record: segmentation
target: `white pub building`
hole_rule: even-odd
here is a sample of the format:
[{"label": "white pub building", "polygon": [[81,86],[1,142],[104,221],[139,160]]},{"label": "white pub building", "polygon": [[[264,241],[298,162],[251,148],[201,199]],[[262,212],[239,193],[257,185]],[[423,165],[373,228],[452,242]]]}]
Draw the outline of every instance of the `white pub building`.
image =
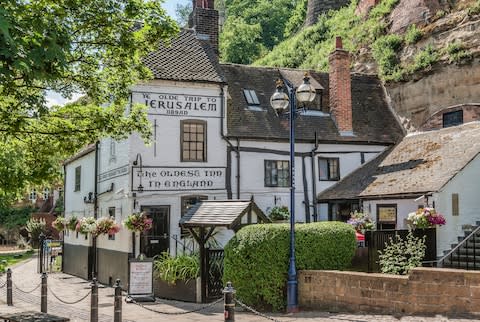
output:
[{"label": "white pub building", "polygon": [[[213,8],[213,1],[195,1],[189,29],[183,30],[169,47],[161,47],[143,60],[153,73],[154,79],[131,88],[131,102],[147,105],[152,129],[152,141],[148,146],[135,134],[120,142],[108,139],[92,145],[65,162],[65,218],[91,216],[98,217],[113,216],[119,224],[133,212],[145,211],[153,220],[153,229],[136,237],[124,227],[116,236],[98,236],[96,261],[91,237],[69,231],[65,236],[64,251],[64,271],[88,279],[94,270],[101,283],[112,283],[117,277],[126,282],[128,273],[128,259],[144,253],[148,258],[167,250],[172,254],[182,251],[188,240],[178,223],[189,207],[202,200],[252,199],[266,213],[275,206],[289,206],[289,151],[288,118],[275,113],[269,102],[277,79],[285,79],[298,86],[302,82],[304,70],[255,67],[218,63],[218,13]],[[330,73],[308,72],[318,97],[298,116],[296,132],[296,217],[298,221],[345,220],[358,205],[350,201],[325,204],[317,204],[317,194],[330,186],[401,139],[404,133],[387,103],[381,82],[374,76],[351,75],[349,56],[338,39],[336,50],[330,55]],[[215,236],[222,246],[234,233],[223,228]]]}]

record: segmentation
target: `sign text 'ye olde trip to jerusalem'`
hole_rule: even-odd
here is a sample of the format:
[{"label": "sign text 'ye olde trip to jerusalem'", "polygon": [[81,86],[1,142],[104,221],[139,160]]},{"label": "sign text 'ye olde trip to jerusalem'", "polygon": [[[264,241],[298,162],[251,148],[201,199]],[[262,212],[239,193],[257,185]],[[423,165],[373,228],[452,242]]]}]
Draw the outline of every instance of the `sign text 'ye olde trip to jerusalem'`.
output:
[{"label": "sign text 'ye olde trip to jerusalem'", "polygon": [[205,96],[181,94],[146,93],[140,93],[136,92],[134,99],[135,102],[144,104],[149,108],[148,113],[151,114],[178,116],[215,116],[219,110],[220,97],[211,96]]}]

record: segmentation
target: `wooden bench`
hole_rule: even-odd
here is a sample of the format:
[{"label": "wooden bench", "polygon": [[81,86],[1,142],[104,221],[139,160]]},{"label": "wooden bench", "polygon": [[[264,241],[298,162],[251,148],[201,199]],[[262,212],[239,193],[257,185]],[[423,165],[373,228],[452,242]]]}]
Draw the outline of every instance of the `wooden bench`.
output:
[{"label": "wooden bench", "polygon": [[22,312],[9,314],[4,314],[0,313],[0,320],[15,322],[35,322],[39,321],[54,322],[59,322],[70,321],[70,319],[46,313],[37,312],[31,311]]}]

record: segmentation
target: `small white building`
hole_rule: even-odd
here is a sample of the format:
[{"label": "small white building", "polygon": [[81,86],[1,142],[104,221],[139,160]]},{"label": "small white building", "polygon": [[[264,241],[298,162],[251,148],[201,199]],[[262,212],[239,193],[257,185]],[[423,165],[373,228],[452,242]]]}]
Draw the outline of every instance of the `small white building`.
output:
[{"label": "small white building", "polygon": [[[275,206],[288,206],[290,187],[288,117],[276,115],[269,102],[277,79],[283,79],[297,85],[303,80],[305,70],[254,67],[219,63],[216,54],[218,34],[218,13],[213,8],[213,1],[196,1],[191,21],[193,28],[184,30],[166,47],[162,46],[145,58],[145,64],[153,71],[154,79],[132,87],[132,103],[146,104],[154,140],[147,146],[135,133],[121,143],[110,139],[101,140],[93,154],[94,164],[89,174],[96,185],[76,191],[71,180],[66,181],[66,217],[81,213],[83,206],[85,215],[92,214],[97,217],[114,216],[120,223],[132,212],[145,211],[154,220],[154,229],[135,237],[124,228],[113,237],[103,236],[97,240],[97,273],[100,281],[106,283],[119,278],[126,281],[128,258],[143,253],[150,257],[167,250],[174,254],[190,246],[191,241],[179,227],[180,219],[192,205],[202,200],[251,199],[266,213]],[[331,69],[329,74],[308,71],[318,96],[297,118],[295,167],[296,187],[296,220],[303,222],[329,220],[328,206],[315,203],[317,194],[335,183],[400,140],[404,134],[388,104],[383,87],[378,78],[367,75],[350,75],[349,54],[337,42],[337,48],[330,57]],[[76,250],[80,242],[85,248],[75,260],[79,263],[94,261],[91,257],[93,245],[83,238],[70,235],[65,238],[65,252]],[[233,234],[224,229],[215,235],[221,248]],[[87,277],[88,271],[79,273],[74,264],[65,263],[65,271]],[[74,171],[76,163],[70,161],[66,166],[67,177]],[[91,156],[79,155],[75,162],[90,163]],[[94,191],[93,212],[92,205],[82,200]],[[348,213],[360,206],[348,204]],[[68,204],[75,197],[75,203]]]},{"label": "small white building", "polygon": [[437,227],[437,255],[441,256],[443,252],[451,249],[451,244],[458,242],[457,237],[464,236],[464,229],[472,227],[480,220],[478,191],[480,190],[480,156],[480,122],[472,122],[465,124],[433,131],[414,133],[407,136],[396,146],[360,168],[329,189],[319,194],[318,201],[332,205],[340,201],[361,203],[364,211],[370,214],[377,223],[377,229],[408,229],[406,222],[408,214],[423,206],[433,207],[446,218],[446,225]]}]

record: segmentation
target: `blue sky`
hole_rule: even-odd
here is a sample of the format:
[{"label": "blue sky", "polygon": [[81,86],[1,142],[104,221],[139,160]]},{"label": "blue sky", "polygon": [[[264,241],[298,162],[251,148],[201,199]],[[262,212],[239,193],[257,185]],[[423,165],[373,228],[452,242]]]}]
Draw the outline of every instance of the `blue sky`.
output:
[{"label": "blue sky", "polygon": [[162,5],[162,7],[166,9],[168,15],[176,19],[175,12],[176,6],[177,4],[181,4],[183,5],[187,4],[192,0],[166,0]]}]

